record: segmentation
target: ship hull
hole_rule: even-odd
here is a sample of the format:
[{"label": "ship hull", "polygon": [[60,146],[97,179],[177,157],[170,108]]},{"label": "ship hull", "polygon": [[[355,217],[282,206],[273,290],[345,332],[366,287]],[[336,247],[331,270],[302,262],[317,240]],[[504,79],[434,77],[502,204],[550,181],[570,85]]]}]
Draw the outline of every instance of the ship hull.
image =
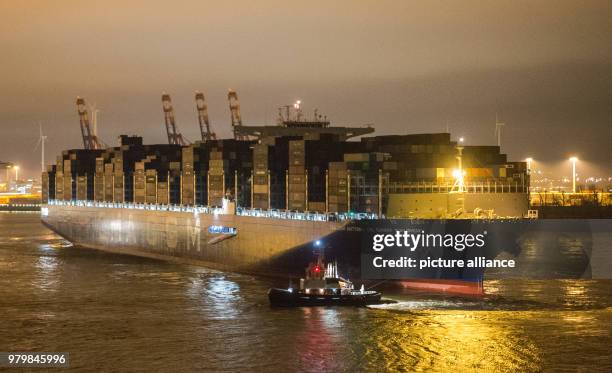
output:
[{"label": "ship hull", "polygon": [[[363,244],[372,244],[368,237],[374,232],[390,232],[401,230],[464,232],[488,230],[494,237],[482,253],[489,258],[502,257],[516,259],[516,267],[496,274],[502,277],[551,278],[592,278],[591,257],[600,255],[608,244],[610,228],[604,223],[581,221],[509,221],[503,222],[470,220],[404,220],[400,219],[378,220],[334,221],[297,220],[265,217],[127,208],[95,207],[51,204],[43,206],[41,214],[42,223],[76,245],[117,253],[147,257],[203,266],[241,273],[280,277],[300,277],[316,251],[323,250],[327,260],[337,261],[340,273],[354,280],[369,280],[388,279],[399,286],[434,291],[469,293],[478,293],[483,291],[479,281],[494,276],[496,272],[483,271],[440,271],[435,274],[421,274],[414,271],[415,276],[381,276],[362,274],[362,263],[370,261],[372,255],[379,255]],[[444,256],[462,254],[450,250]],[[601,243],[602,248],[595,250],[595,243]],[[419,277],[428,281],[407,280]],[[433,287],[430,280],[436,280]]]},{"label": "ship hull", "polygon": [[[346,222],[305,221],[232,215],[136,209],[46,205],[41,218],[43,224],[75,245],[111,252],[206,266],[217,269],[244,273],[283,277],[301,274],[305,264],[312,259],[313,242],[342,230]],[[354,257],[359,258],[359,247],[354,247]]]}]

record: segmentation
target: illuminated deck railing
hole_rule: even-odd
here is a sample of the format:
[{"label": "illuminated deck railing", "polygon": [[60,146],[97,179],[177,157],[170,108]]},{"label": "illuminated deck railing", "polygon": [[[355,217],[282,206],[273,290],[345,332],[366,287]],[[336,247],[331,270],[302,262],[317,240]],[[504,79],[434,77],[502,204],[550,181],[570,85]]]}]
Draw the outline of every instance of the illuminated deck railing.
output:
[{"label": "illuminated deck railing", "polygon": [[[465,193],[527,193],[528,187],[524,181],[502,181],[494,179],[483,181],[465,181],[463,184],[463,189]],[[391,182],[385,186],[386,192],[394,194],[397,193],[449,193],[458,188],[454,182],[423,182],[401,183]]]},{"label": "illuminated deck railing", "polygon": [[[49,200],[47,205],[58,206],[66,206],[89,207],[116,209],[128,209],[158,211],[187,212],[195,214],[208,214],[219,215],[224,213],[222,208],[203,206],[169,205],[153,204],[108,202],[75,200]],[[363,213],[332,213],[304,212],[280,210],[269,210],[253,209],[238,207],[236,210],[236,215],[243,216],[272,218],[290,220],[313,221],[335,221],[358,220],[367,220],[378,219],[377,214]]]}]

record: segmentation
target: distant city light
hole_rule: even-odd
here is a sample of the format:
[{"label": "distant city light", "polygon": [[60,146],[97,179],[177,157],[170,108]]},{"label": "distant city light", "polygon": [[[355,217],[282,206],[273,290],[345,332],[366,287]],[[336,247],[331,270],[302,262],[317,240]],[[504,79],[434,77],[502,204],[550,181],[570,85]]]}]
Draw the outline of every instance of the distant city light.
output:
[{"label": "distant city light", "polygon": [[460,143],[463,143],[464,141],[464,137],[460,137],[459,140]]}]

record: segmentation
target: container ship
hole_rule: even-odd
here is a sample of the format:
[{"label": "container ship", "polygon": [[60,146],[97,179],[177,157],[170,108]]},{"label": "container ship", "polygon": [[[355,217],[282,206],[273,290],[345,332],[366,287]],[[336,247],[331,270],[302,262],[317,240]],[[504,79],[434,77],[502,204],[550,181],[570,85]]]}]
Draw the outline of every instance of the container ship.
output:
[{"label": "container ship", "polygon": [[525,162],[510,162],[497,146],[469,146],[452,140],[449,133],[373,136],[373,126],[336,127],[316,111],[309,119],[303,114],[300,102],[280,107],[277,125],[243,126],[237,94],[231,90],[228,95],[233,138],[219,139],[211,129],[204,95],[198,92],[195,96],[197,118],[200,126],[201,140],[191,143],[177,130],[170,95],[161,96],[168,144],[144,145],[142,137],[121,135],[118,146],[106,146],[92,129],[84,98],[76,99],[84,148],[63,151],[43,175],[41,220],[47,226],[76,245],[108,251],[189,263],[238,272],[267,275],[299,276],[315,250],[325,250],[326,259],[337,261],[339,270],[352,279],[360,279],[360,247],[364,232],[375,226],[403,226],[432,219],[440,222],[463,219],[521,218],[528,214],[529,175]]}]

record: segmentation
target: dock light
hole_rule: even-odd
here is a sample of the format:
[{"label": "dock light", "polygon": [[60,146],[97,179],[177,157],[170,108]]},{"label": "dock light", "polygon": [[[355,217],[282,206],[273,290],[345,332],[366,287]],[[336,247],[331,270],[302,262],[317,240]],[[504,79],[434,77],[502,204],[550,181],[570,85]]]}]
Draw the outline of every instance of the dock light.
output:
[{"label": "dock light", "polygon": [[578,160],[578,158],[574,156],[569,159],[572,164],[572,193],[576,193],[576,164]]},{"label": "dock light", "polygon": [[455,185],[454,183],[453,190],[456,186],[460,193],[462,193],[465,191],[464,188],[464,177],[467,173],[461,169],[454,169],[452,172],[452,176],[453,176],[455,180]]},{"label": "dock light", "polygon": [[465,171],[462,172],[458,169],[454,169],[452,172],[452,176],[457,180],[463,180],[463,178],[466,173]]}]

